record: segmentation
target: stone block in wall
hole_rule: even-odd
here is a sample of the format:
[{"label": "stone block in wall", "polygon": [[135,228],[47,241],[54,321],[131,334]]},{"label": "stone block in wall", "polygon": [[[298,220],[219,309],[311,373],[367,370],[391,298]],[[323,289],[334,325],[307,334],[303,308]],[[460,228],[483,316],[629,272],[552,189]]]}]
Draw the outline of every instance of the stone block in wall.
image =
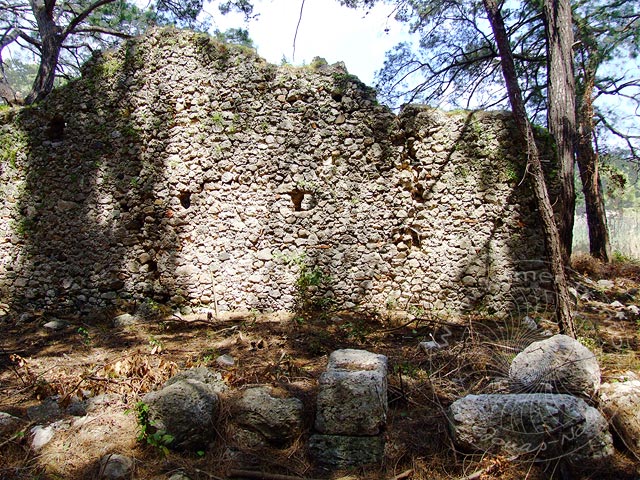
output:
[{"label": "stone block in wall", "polygon": [[365,437],[315,434],[310,437],[308,446],[310,455],[314,458],[319,465],[330,467],[344,468],[371,464],[380,463],[383,457],[385,444],[383,436],[371,436]]},{"label": "stone block in wall", "polygon": [[386,422],[387,406],[387,357],[360,350],[339,350],[332,353],[329,359],[328,368],[320,377],[315,428],[319,433],[335,435],[371,436],[379,434]]}]

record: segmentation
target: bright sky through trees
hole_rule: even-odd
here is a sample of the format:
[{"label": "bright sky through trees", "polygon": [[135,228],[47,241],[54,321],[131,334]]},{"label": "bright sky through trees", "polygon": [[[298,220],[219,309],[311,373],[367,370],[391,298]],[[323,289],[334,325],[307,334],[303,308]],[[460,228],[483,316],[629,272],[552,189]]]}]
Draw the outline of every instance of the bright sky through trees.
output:
[{"label": "bright sky through trees", "polygon": [[[382,67],[386,51],[402,40],[406,38],[406,27],[394,20],[393,6],[379,4],[368,13],[343,7],[336,0],[305,0],[304,9],[296,41],[295,58],[293,58],[293,41],[300,14],[301,0],[262,0],[256,2],[254,11],[260,15],[245,26],[258,49],[258,53],[272,63],[279,64],[283,58],[294,65],[309,64],[315,56],[323,57],[330,63],[344,61],[350,73],[356,75],[364,82],[370,85],[374,83],[374,73]],[[208,4],[205,9],[213,18],[213,27],[222,30],[243,25],[242,15],[232,15],[220,16],[214,5]]]},{"label": "bright sky through trees", "polygon": [[[295,55],[293,59],[293,42],[300,14],[301,0],[256,0],[254,11],[259,17],[245,24],[241,14],[220,15],[215,5],[210,3],[204,9],[212,18],[213,27],[222,31],[241,26],[248,29],[260,55],[272,63],[280,64],[283,58],[295,65],[309,64],[315,56],[323,57],[330,63],[344,61],[349,72],[357,76],[365,83],[373,86],[375,72],[382,68],[386,52],[400,42],[411,40],[406,25],[394,20],[394,6],[378,2],[368,13],[362,10],[351,9],[341,6],[337,0],[305,0],[303,13],[296,40]],[[632,134],[638,130],[636,113],[623,101],[605,105],[616,112],[619,122]],[[620,60],[616,66],[630,78],[639,78],[638,63],[626,58]],[[617,138],[608,137],[609,141],[618,146],[624,146]],[[499,89],[496,85],[496,96]]]}]

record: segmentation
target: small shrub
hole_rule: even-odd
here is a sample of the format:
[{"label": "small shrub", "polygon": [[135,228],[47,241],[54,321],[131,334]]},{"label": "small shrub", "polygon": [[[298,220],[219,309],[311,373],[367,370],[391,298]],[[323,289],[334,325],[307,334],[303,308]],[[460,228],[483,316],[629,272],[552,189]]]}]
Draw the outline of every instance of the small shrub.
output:
[{"label": "small shrub", "polygon": [[371,332],[371,329],[364,319],[353,319],[355,320],[348,321],[339,326],[340,330],[344,332],[347,338],[355,341],[359,343],[364,343]]},{"label": "small shrub", "polygon": [[91,347],[92,341],[90,335],[87,329],[83,327],[78,327],[77,332],[80,336],[84,345],[89,347],[90,345]]},{"label": "small shrub", "polygon": [[143,402],[139,400],[132,409],[125,410],[125,414],[129,414],[135,411],[138,430],[137,440],[148,444],[156,448],[165,456],[169,453],[168,447],[174,440],[173,436],[162,430],[158,430],[156,424],[149,419],[149,406]]},{"label": "small shrub", "polygon": [[333,298],[318,296],[318,289],[329,285],[331,281],[331,277],[325,273],[323,269],[316,265],[312,265],[306,253],[304,252],[294,256],[278,255],[274,255],[274,259],[279,259],[289,265],[297,266],[298,270],[298,275],[295,282],[296,290],[296,310],[303,315],[300,317],[304,322],[304,315],[310,313],[320,311],[329,311],[332,307],[334,302]]},{"label": "small shrub", "polygon": [[602,262],[587,254],[578,254],[573,256],[571,263],[572,268],[579,273],[593,277],[602,277],[604,274],[604,266]]}]

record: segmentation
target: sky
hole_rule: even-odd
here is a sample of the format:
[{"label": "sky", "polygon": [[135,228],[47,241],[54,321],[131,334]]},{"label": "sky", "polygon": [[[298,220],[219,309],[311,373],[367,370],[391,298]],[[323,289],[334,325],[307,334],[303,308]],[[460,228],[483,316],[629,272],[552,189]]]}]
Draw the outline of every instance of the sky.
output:
[{"label": "sky", "polygon": [[204,9],[213,17],[213,26],[221,31],[231,28],[243,27],[249,30],[250,36],[256,45],[259,54],[271,63],[280,64],[284,56],[288,62],[296,65],[309,64],[315,56],[324,57],[330,64],[343,60],[350,74],[357,75],[365,84],[374,85],[374,73],[382,67],[386,52],[408,36],[406,26],[393,20],[393,6],[379,4],[367,13],[363,10],[356,10],[340,6],[337,0],[304,0],[304,7],[296,40],[294,57],[293,42],[299,18],[302,0],[260,0],[255,3],[254,12],[259,14],[258,18],[245,24],[241,15],[231,15],[222,16],[218,13],[215,5],[209,4]]}]

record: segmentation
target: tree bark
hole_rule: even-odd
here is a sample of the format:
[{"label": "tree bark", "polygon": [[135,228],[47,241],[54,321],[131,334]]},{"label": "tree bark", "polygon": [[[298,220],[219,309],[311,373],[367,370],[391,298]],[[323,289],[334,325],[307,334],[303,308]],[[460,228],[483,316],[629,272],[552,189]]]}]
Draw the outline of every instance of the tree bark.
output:
[{"label": "tree bark", "polygon": [[594,116],[593,105],[594,76],[592,70],[588,68],[585,71],[584,85],[582,89],[577,118],[579,127],[576,149],[579,169],[585,201],[590,245],[590,255],[605,262],[611,262],[611,249],[605,207],[598,165],[599,163],[598,156],[593,147],[593,120]]},{"label": "tree bark", "polygon": [[38,45],[41,55],[39,68],[31,90],[25,100],[28,105],[41,100],[49,94],[53,89],[58,61],[64,42],[69,35],[74,33],[80,24],[94,11],[104,5],[114,2],[116,0],[97,0],[72,18],[66,28],[57,25],[54,11],[57,0],[28,0],[38,27],[38,31],[41,40]]},{"label": "tree bark", "polygon": [[25,103],[30,104],[39,101],[49,94],[53,88],[55,79],[55,73],[59,56],[64,38],[61,29],[57,26],[53,17],[53,11],[55,4],[55,0],[30,0],[31,8],[37,23],[39,32],[41,39],[41,58],[39,68],[31,90],[25,99]]},{"label": "tree bark", "polygon": [[569,264],[572,248],[573,230],[575,209],[574,164],[574,146],[576,135],[575,79],[573,64],[573,49],[574,38],[570,0],[546,0],[542,3],[545,22],[548,71],[547,69],[547,114],[549,130],[556,142],[560,191],[559,195],[560,209],[558,226],[565,264]]},{"label": "tree bark", "polygon": [[496,0],[483,0],[484,6],[488,16],[501,59],[501,65],[515,121],[519,131],[525,142],[528,160],[528,168],[531,175],[534,193],[542,221],[543,231],[553,279],[554,292],[556,297],[556,318],[561,332],[575,338],[576,332],[572,316],[570,295],[568,291],[559,232],[554,219],[552,206],[549,197],[543,171],[534,137],[533,130],[527,117],[521,90],[518,81],[511,47],[500,9]]}]

